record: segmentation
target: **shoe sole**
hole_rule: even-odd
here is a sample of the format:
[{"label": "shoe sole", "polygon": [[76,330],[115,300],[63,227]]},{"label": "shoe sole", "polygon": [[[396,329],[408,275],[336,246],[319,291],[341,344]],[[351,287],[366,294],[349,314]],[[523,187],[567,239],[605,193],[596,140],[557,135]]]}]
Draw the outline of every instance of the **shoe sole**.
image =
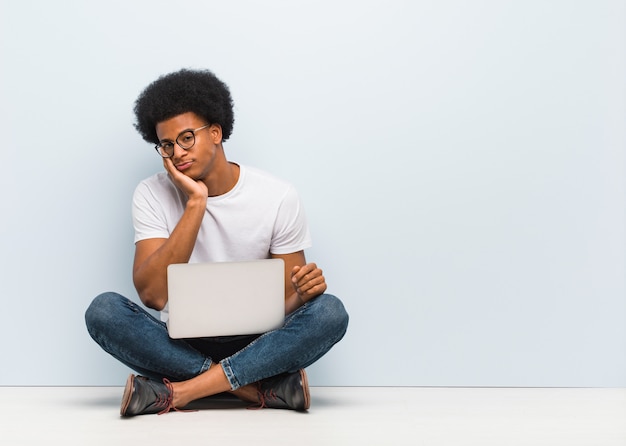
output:
[{"label": "shoe sole", "polygon": [[310,406],[310,395],[308,383],[308,379],[306,373],[304,369],[300,369],[300,374],[302,382],[304,397],[304,406],[302,410],[308,410]]},{"label": "shoe sole", "polygon": [[134,389],[134,379],[135,377],[132,373],[128,378],[126,383],[120,409],[120,415],[125,417]]}]

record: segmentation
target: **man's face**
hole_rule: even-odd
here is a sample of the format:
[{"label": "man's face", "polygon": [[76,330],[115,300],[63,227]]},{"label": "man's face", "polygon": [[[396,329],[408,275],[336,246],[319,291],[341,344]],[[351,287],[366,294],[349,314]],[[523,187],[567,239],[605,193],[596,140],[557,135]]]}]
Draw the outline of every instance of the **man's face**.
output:
[{"label": "man's face", "polygon": [[190,177],[199,180],[206,178],[215,166],[218,156],[221,152],[221,126],[208,123],[193,112],[188,112],[158,123],[156,127],[156,132],[162,147],[171,153],[171,159],[176,169]]}]

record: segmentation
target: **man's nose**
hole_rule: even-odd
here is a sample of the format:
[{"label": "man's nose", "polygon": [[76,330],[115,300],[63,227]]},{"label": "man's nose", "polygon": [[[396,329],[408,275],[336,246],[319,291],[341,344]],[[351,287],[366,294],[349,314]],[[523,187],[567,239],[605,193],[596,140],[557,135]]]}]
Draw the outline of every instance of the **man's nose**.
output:
[{"label": "man's nose", "polygon": [[178,158],[182,156],[183,154],[187,152],[187,150],[181,147],[178,142],[175,142],[173,146],[175,146],[173,148],[174,152],[172,157],[174,158]]}]

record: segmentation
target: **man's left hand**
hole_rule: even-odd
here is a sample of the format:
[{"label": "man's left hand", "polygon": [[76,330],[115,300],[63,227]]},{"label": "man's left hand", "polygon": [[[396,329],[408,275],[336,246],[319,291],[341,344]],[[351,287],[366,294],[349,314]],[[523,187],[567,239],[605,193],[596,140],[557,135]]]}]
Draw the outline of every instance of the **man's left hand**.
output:
[{"label": "man's left hand", "polygon": [[303,266],[296,266],[292,269],[291,276],[292,283],[296,292],[303,303],[308,301],[322,294],[326,291],[327,287],[322,270],[314,263],[310,263]]}]

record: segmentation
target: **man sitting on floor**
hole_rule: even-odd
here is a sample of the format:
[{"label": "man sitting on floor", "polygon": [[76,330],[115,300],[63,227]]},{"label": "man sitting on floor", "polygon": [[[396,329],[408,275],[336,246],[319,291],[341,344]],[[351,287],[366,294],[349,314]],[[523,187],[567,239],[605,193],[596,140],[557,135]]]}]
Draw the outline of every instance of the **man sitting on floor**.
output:
[{"label": "man sitting on floor", "polygon": [[[154,318],[141,306],[116,293],[109,292],[97,296],[86,311],[86,324],[91,337],[106,351],[141,375],[128,377],[121,405],[121,416],[164,412],[185,406],[193,400],[227,391],[246,401],[265,407],[304,410],[309,409],[310,399],[305,368],[320,358],[345,335],[349,317],[338,297],[325,293],[327,286],[321,269],[305,260],[304,250],[312,245],[302,205],[294,188],[289,184],[262,171],[228,161],[222,144],[231,136],[234,121],[233,104],[228,87],[210,71],[184,69],[158,78],[143,91],[135,103],[136,127],[144,140],[155,144],[165,169],[140,183],[133,196],[133,220],[135,231],[134,283],[142,303],[147,307],[161,311],[161,321]],[[167,266],[176,263],[252,260],[281,257],[285,266],[285,318],[282,327],[264,334],[214,338],[170,339],[167,330]]]}]

